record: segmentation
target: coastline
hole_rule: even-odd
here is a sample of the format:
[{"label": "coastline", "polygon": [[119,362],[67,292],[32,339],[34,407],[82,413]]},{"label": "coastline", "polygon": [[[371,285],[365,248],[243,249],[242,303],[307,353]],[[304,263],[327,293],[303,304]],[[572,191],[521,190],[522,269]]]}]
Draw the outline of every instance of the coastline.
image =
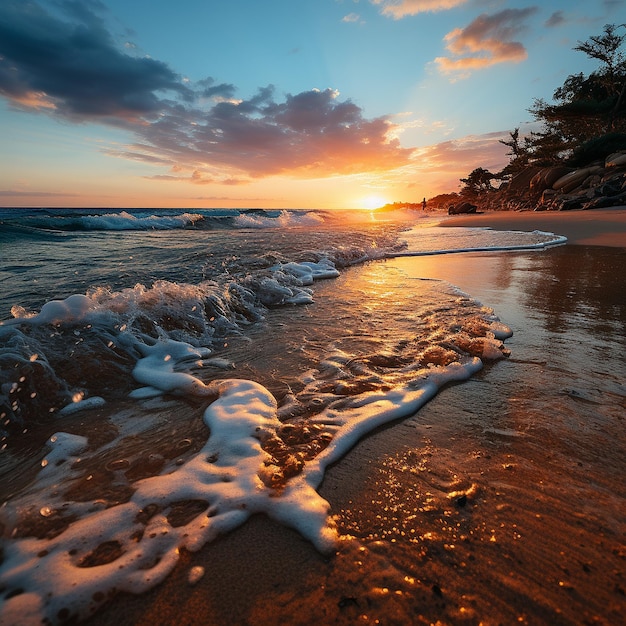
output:
[{"label": "coastline", "polygon": [[539,230],[567,236],[569,244],[580,245],[596,245],[616,247],[626,247],[626,207],[621,206],[608,209],[594,209],[582,211],[537,211],[533,212],[522,211],[518,212],[506,211],[488,212],[445,218],[439,225],[448,227],[487,227],[499,230]]},{"label": "coastline", "polygon": [[[479,226],[519,230],[539,229],[568,236],[568,245],[537,252],[488,253],[398,258],[381,262],[394,269],[396,289],[409,289],[412,281],[444,278],[490,307],[515,333],[506,343],[513,356],[486,368],[468,382],[447,387],[414,416],[366,437],[327,473],[319,493],[328,500],[342,532],[355,538],[341,543],[335,556],[323,556],[293,531],[259,515],[194,554],[183,553],[176,569],[160,586],[140,596],[120,595],[90,620],[95,624],[256,624],[363,623],[534,624],[616,623],[623,606],[626,586],[623,507],[626,496],[621,478],[626,471],[626,436],[623,429],[624,390],[617,382],[625,373],[623,336],[614,332],[624,321],[624,307],[615,313],[615,299],[622,291],[626,256],[623,252],[626,211],[607,210],[545,215],[541,213],[491,214],[451,218],[440,225]],[[193,586],[187,579],[192,566],[203,566],[206,575]],[[572,310],[578,301],[587,313]],[[356,281],[362,269],[352,269]]]}]

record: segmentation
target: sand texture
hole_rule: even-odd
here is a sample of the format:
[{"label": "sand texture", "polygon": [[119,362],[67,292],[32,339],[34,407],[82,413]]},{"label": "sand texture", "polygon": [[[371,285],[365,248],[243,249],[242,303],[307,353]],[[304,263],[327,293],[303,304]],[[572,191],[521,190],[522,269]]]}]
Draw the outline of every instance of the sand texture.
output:
[{"label": "sand texture", "polygon": [[[624,296],[626,210],[609,210],[559,214],[494,214],[448,219],[445,225],[486,226],[505,229],[544,230],[566,235],[573,244],[538,252],[484,253],[387,260],[398,289],[410,288],[411,281],[432,278],[448,280],[492,308],[515,332],[507,343],[512,356],[485,368],[469,382],[449,386],[414,416],[368,436],[328,472],[320,491],[330,503],[340,531],[346,536],[335,555],[323,556],[294,532],[259,516],[194,554],[183,554],[178,568],[161,586],[141,596],[118,596],[92,619],[94,624],[377,624],[620,624],[626,609],[626,487],[626,387],[626,307]],[[187,581],[191,566],[203,566],[205,574],[194,586]],[[361,268],[353,268],[350,279],[358,280]]]},{"label": "sand texture", "polygon": [[610,209],[579,211],[549,212],[513,212],[505,211],[453,217],[446,220],[440,225],[448,226],[488,227],[500,230],[541,230],[567,236],[569,243],[583,245],[598,245],[620,247],[626,247],[626,207],[616,207]]}]

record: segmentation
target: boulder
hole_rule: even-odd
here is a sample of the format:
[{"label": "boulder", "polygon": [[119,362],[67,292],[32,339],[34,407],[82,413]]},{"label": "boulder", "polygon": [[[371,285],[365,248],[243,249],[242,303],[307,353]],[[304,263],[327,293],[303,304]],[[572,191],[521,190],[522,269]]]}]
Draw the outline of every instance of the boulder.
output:
[{"label": "boulder", "polygon": [[595,174],[603,170],[602,166],[595,165],[571,171],[559,178],[553,183],[552,188],[566,194],[573,190],[586,180],[590,175]]},{"label": "boulder", "polygon": [[515,194],[527,192],[530,186],[531,181],[543,168],[532,166],[530,166],[515,175],[509,182],[507,186],[507,193],[511,194]]},{"label": "boulder", "polygon": [[457,205],[450,205],[448,212],[449,215],[468,214],[472,213],[476,213],[477,206],[472,204],[468,202],[463,202]]},{"label": "boulder", "polygon": [[530,182],[530,189],[532,193],[541,194],[545,189],[550,189],[557,180],[572,171],[572,169],[565,166],[554,166],[543,168],[533,176]]},{"label": "boulder", "polygon": [[626,166],[626,152],[619,152],[609,155],[605,160],[605,167],[610,168],[622,166]]}]

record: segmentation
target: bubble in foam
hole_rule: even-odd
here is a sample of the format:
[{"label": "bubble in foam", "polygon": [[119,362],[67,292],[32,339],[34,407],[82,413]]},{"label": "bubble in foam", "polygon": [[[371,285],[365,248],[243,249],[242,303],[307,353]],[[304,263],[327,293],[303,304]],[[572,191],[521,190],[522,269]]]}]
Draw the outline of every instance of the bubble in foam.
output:
[{"label": "bubble in foam", "polygon": [[190,569],[188,576],[188,581],[191,586],[195,585],[202,579],[205,574],[205,569],[201,566],[195,566]]}]

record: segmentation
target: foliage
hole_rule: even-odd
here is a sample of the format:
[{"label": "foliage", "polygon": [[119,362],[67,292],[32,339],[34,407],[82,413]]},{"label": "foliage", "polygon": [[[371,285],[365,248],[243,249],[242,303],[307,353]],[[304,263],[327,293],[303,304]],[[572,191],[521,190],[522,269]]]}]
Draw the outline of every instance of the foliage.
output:
[{"label": "foliage", "polygon": [[584,166],[596,161],[603,160],[610,154],[621,151],[626,151],[626,133],[610,133],[592,139],[582,144],[578,147],[574,149],[573,154],[568,163],[576,167]]},{"label": "foliage", "polygon": [[507,154],[510,158],[509,164],[497,175],[497,178],[507,180],[529,165],[532,154],[531,138],[527,136],[520,139],[519,128],[515,128],[510,134],[510,140],[500,140],[499,142],[511,149]]},{"label": "foliage", "polygon": [[452,192],[453,193],[440,194],[433,197],[428,200],[427,206],[431,208],[435,207],[440,209],[443,208],[447,209],[451,204],[455,204],[459,199],[459,194]]},{"label": "foliage", "polygon": [[607,24],[601,34],[592,36],[586,41],[580,42],[573,48],[600,62],[599,68],[586,76],[582,73],[570,75],[553,93],[553,104],[541,99],[535,99],[529,111],[542,126],[540,130],[520,138],[519,127],[510,133],[510,139],[499,141],[509,148],[510,161],[500,173],[492,174],[482,168],[477,168],[466,178],[460,180],[465,186],[461,191],[462,195],[476,197],[494,190],[491,180],[508,181],[529,166],[545,167],[562,163],[566,161],[575,166],[583,165],[604,158],[612,152],[625,149],[626,129],[626,56],[621,48],[626,38],[626,25]]},{"label": "foliage", "polygon": [[576,146],[605,134],[617,132],[626,132],[626,58],[620,49],[626,37],[626,29],[622,35],[617,33],[618,29],[626,26],[605,25],[602,35],[591,36],[586,42],[581,42],[573,49],[584,52],[588,56],[601,62],[601,66],[587,77],[581,73],[568,76],[563,85],[555,90],[553,97],[555,102],[551,104],[537,98],[529,110],[535,119],[543,123],[543,130],[531,138],[532,148],[539,152],[538,157],[553,162],[571,154]]},{"label": "foliage", "polygon": [[497,178],[496,175],[483,168],[476,168],[469,174],[467,178],[459,180],[466,186],[461,191],[461,196],[477,197],[494,189],[491,181]]}]

